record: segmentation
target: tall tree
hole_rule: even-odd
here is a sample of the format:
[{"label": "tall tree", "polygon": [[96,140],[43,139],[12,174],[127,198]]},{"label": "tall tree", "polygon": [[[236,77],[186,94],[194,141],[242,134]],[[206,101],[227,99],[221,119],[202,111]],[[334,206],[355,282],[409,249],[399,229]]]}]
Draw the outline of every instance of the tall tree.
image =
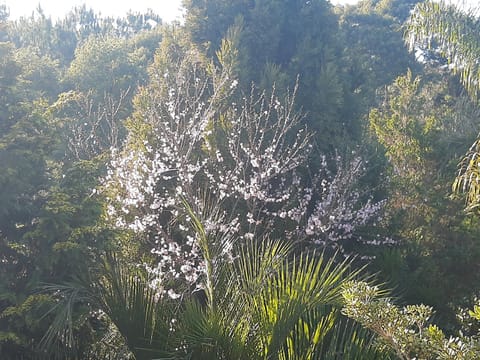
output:
[{"label": "tall tree", "polygon": [[188,1],[184,3],[187,10],[186,29],[195,43],[208,47],[209,55],[213,55],[229,28],[233,26],[241,29],[239,36],[239,79],[241,88],[248,91],[252,82],[265,86],[267,92],[275,84],[278,91],[284,91],[299,79],[299,88],[298,105],[307,112],[306,121],[319,135],[324,134],[318,143],[322,150],[331,151],[341,142],[349,141],[359,135],[358,117],[352,116],[351,112],[342,112],[343,104],[347,103],[345,88],[338,61],[343,47],[335,34],[338,27],[337,17],[332,11],[332,7],[328,1],[322,0],[306,1],[294,0],[284,1],[260,0],[258,1]]},{"label": "tall tree", "polygon": [[387,212],[390,216],[389,235],[402,240],[396,250],[383,249],[374,264],[382,269],[383,276],[389,277],[395,285],[399,285],[409,301],[426,303],[440,309],[442,322],[453,322],[455,309],[450,309],[445,299],[457,304],[474,294],[479,285],[480,278],[476,275],[467,277],[463,274],[478,274],[476,258],[480,247],[474,240],[480,230],[478,219],[467,216],[461,210],[461,203],[449,198],[451,176],[458,154],[464,151],[464,143],[473,139],[467,124],[475,123],[478,112],[469,100],[457,94],[454,79],[448,80],[448,74],[426,73],[423,79],[409,72],[395,80],[391,86],[387,87],[378,107],[371,110],[369,116],[371,130],[376,139],[382,144],[390,165],[386,172],[385,182],[388,191]]},{"label": "tall tree", "polygon": [[343,8],[340,14],[340,29],[345,45],[343,52],[343,75],[346,79],[347,90],[352,95],[353,105],[357,107],[359,112],[365,111],[374,104],[377,89],[388,85],[397,77],[405,73],[408,68],[414,69],[419,67],[414,58],[409,52],[403,41],[402,19],[392,16],[391,13],[396,13],[398,6],[405,6],[404,2],[399,5],[393,1],[361,1],[356,5]]},{"label": "tall tree", "polygon": [[[478,36],[480,29],[479,21],[473,13],[465,13],[452,5],[448,5],[444,2],[427,1],[427,2],[417,5],[409,21],[407,37],[406,39],[412,49],[432,49],[447,59],[453,72],[459,75],[461,81],[467,91],[475,100],[478,96],[480,79],[480,70],[478,62],[480,55],[480,40]],[[480,204],[480,199],[479,152],[480,141],[476,140],[460,164],[458,174],[453,186],[453,191],[466,193],[466,204],[467,210],[477,211]]]},{"label": "tall tree", "polygon": [[130,48],[128,42],[123,39],[106,37],[106,38],[93,36],[81,44],[75,51],[75,58],[71,63],[66,75],[65,80],[71,87],[82,92],[93,91],[92,95],[98,98],[102,98],[106,94],[111,94],[118,98],[122,90],[124,91],[130,88],[135,89],[142,81],[145,76],[145,67],[143,70],[141,65],[145,65],[146,61],[142,58],[143,54],[141,48],[137,51]]}]

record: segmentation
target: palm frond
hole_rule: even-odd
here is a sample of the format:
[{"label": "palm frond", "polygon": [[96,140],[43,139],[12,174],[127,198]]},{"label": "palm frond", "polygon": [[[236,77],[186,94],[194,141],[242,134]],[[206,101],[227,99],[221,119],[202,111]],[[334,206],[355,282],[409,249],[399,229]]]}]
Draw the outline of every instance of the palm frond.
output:
[{"label": "palm frond", "polygon": [[268,238],[257,240],[250,240],[238,247],[237,251],[239,255],[234,265],[234,270],[237,275],[243,290],[249,293],[255,293],[259,291],[263,288],[266,282],[272,275],[276,274],[290,255],[293,246],[288,242],[277,240],[272,240]]},{"label": "palm frond", "polygon": [[253,349],[249,347],[248,343],[245,338],[245,324],[240,321],[236,321],[239,315],[224,310],[207,308],[201,307],[197,302],[188,302],[180,318],[182,338],[183,343],[176,345],[184,348],[188,358],[195,359],[239,359],[252,360],[256,358],[256,354]]},{"label": "palm frond", "polygon": [[133,270],[131,266],[126,266],[112,256],[107,256],[104,262],[104,275],[97,284],[98,300],[102,310],[106,313],[124,338],[130,350],[134,353],[137,360],[148,359],[168,354],[168,339],[170,335],[169,321],[173,316],[174,311],[172,306],[169,306],[168,300],[160,299],[155,290],[149,286],[144,272],[137,268]]},{"label": "palm frond", "polygon": [[[218,301],[225,297],[225,292],[229,292],[231,288],[230,283],[231,272],[229,268],[230,265],[228,259],[230,257],[236,238],[229,232],[222,231],[220,224],[225,221],[224,216],[220,211],[221,207],[207,195],[205,195],[204,203],[196,206],[201,208],[196,210],[202,213],[197,213],[185,199],[183,203],[186,214],[190,220],[190,226],[196,236],[197,244],[199,246],[205,265],[205,281],[204,288],[207,299],[207,305],[210,307],[216,307]],[[208,227],[204,224],[210,224]]]},{"label": "palm frond", "polygon": [[272,323],[271,334],[267,344],[268,354],[278,353],[292,338],[292,334],[307,328],[316,328],[316,335],[309,338],[310,347],[316,347],[326,335],[333,325],[336,315],[332,308],[339,305],[341,301],[342,283],[354,278],[357,272],[349,272],[350,267],[348,259],[336,264],[334,258],[327,260],[323,256],[313,253],[295,256],[291,262],[285,262],[262,295],[263,301],[263,308],[267,311],[269,319]]},{"label": "palm frond", "polygon": [[254,343],[257,350],[265,358],[305,359],[314,358],[318,347],[323,343],[336,322],[339,315],[337,308],[341,303],[341,295],[343,283],[356,277],[360,271],[350,271],[350,260],[346,259],[339,263],[333,258],[328,260],[322,255],[314,253],[293,256],[291,244],[266,239],[262,241],[252,241],[245,244],[239,249],[239,256],[235,262],[234,269],[237,275],[239,290],[249,310],[244,316],[249,319],[251,334],[250,342]]},{"label": "palm frond", "polygon": [[53,294],[57,302],[44,314],[43,318],[53,314],[53,320],[39,344],[40,351],[44,353],[52,359],[61,358],[67,355],[71,356],[76,353],[75,321],[78,316],[77,310],[79,305],[88,303],[91,299],[91,295],[82,282],[77,279],[77,282],[72,282],[62,285],[48,284],[43,286],[41,290],[46,293]]},{"label": "palm frond", "polygon": [[419,45],[422,49],[428,48],[438,52],[447,59],[453,72],[459,75],[462,82],[468,92],[472,97],[476,98],[479,90],[479,66],[478,59],[480,55],[480,42],[478,35],[480,28],[480,24],[473,10],[463,11],[444,1],[436,2],[429,0],[416,5],[414,10],[407,24],[406,33],[406,38],[411,50],[418,50]]},{"label": "palm frond", "polygon": [[387,360],[395,358],[389,352],[379,348],[376,343],[374,334],[369,330],[364,328],[359,324],[342,316],[336,323],[332,331],[329,335],[330,337],[319,350],[318,354],[316,358],[322,358],[334,360],[378,360],[383,359]]},{"label": "palm frond", "polygon": [[41,342],[42,349],[51,354],[64,354],[68,351],[72,352],[75,348],[75,328],[74,324],[75,312],[79,305],[88,306],[89,311],[101,312],[107,315],[110,321],[115,325],[128,347],[138,360],[170,355],[169,348],[169,338],[171,334],[169,326],[174,310],[167,300],[160,300],[155,291],[149,286],[144,273],[135,267],[128,266],[117,259],[112,255],[106,255],[98,269],[99,274],[83,279],[78,278],[70,283],[62,285],[46,285],[43,290],[56,296],[58,301],[45,316],[55,314],[54,319]]}]

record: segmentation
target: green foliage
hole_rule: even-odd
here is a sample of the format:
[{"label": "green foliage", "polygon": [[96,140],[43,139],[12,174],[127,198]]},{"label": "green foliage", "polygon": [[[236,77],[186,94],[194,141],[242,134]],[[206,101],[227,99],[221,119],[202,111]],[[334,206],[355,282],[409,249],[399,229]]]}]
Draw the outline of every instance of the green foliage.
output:
[{"label": "green foliage", "polygon": [[399,291],[409,302],[425,302],[438,308],[442,322],[451,324],[455,322],[449,303],[458,303],[465,297],[469,297],[478,286],[480,278],[463,274],[477,274],[476,257],[480,249],[476,241],[478,221],[467,217],[461,211],[461,204],[449,198],[449,179],[459,153],[463,152],[463,144],[471,139],[469,124],[474,124],[476,115],[475,106],[463,97],[457,95],[453,83],[440,75],[426,73],[422,80],[408,72],[406,76],[399,77],[392,86],[386,89],[383,101],[380,107],[372,109],[369,116],[371,132],[382,145],[391,167],[385,180],[388,192],[389,235],[403,240],[401,246],[396,249],[382,251],[373,264],[374,269],[382,270],[381,276],[395,286],[399,286]]},{"label": "green foliage", "polygon": [[[159,296],[141,271],[132,271],[129,265],[111,256],[104,257],[102,264],[94,275],[76,284],[48,287],[58,298],[56,318],[47,334],[45,345],[50,348],[52,339],[67,339],[65,346],[73,346],[72,310],[79,304],[86,303],[106,314],[125,340],[125,343],[138,359],[147,359],[161,356],[170,358],[221,359],[312,359],[321,358],[336,359],[338,351],[342,351],[341,359],[381,358],[370,346],[371,336],[340,316],[342,286],[359,275],[350,269],[350,261],[337,262],[333,259],[327,260],[316,253],[293,255],[291,246],[282,242],[265,239],[236,246],[236,255],[233,261],[219,257],[215,252],[223,250],[218,245],[218,239],[207,235],[200,220],[187,204],[187,213],[192,219],[192,230],[204,240],[201,251],[207,262],[205,292],[207,303],[203,304],[196,299],[196,292],[186,292],[177,300]],[[211,256],[215,256],[215,262],[207,261]]]},{"label": "green foliage", "polygon": [[437,127],[435,117],[424,112],[426,99],[419,96],[419,88],[420,78],[413,78],[411,71],[408,71],[407,75],[397,78],[393,86],[386,92],[384,109],[372,109],[369,114],[370,128],[378,140],[386,148],[386,155],[393,166],[393,172],[401,178],[408,181],[413,185],[426,175],[426,163],[431,146],[428,142],[429,135]]},{"label": "green foliage", "polygon": [[350,102],[349,95],[345,90],[348,86],[341,72],[339,61],[342,46],[336,33],[338,26],[337,20],[329,3],[324,0],[318,0],[306,2],[296,0],[283,2],[264,0],[251,3],[242,0],[230,2],[220,1],[185,1],[187,15],[185,28],[190,35],[194,43],[207,48],[207,53],[213,57],[215,49],[219,48],[222,40],[231,28],[240,29],[236,46],[239,51],[238,75],[241,89],[248,93],[252,82],[261,85],[263,90],[270,91],[273,85],[281,95],[298,80],[299,86],[297,104],[307,113],[306,121],[310,127],[323,137],[317,141],[321,150],[331,151],[339,141],[349,141],[358,135],[359,126],[353,105],[347,112],[344,105]]},{"label": "green foliage", "polygon": [[86,92],[92,89],[97,97],[102,96],[106,93],[118,95],[121,90],[125,90],[132,86],[136,86],[142,80],[142,76],[140,64],[143,62],[142,58],[141,50],[130,53],[125,40],[116,38],[108,38],[90,37],[79,47],[75,50],[75,57],[70,66],[66,76],[66,81],[73,84],[77,90]]},{"label": "green foliage", "polygon": [[479,65],[476,60],[480,53],[480,40],[478,37],[479,25],[474,13],[466,13],[461,11],[453,5],[448,5],[443,1],[439,2],[427,1],[417,5],[408,22],[407,27],[406,41],[408,42],[411,49],[418,45],[422,47],[431,49],[447,59],[454,73],[459,74],[462,82],[469,94],[475,97],[478,91],[478,83]]},{"label": "green foliage", "polygon": [[48,54],[52,54],[53,47],[56,40],[55,38],[54,25],[52,19],[46,16],[40,5],[39,5],[29,18],[21,18],[14,22],[13,21],[9,23],[9,39],[19,47],[29,47],[37,49],[40,55],[44,56]]},{"label": "green foliage", "polygon": [[447,338],[439,328],[431,323],[433,313],[432,308],[424,305],[411,305],[400,308],[393,304],[391,299],[383,296],[378,287],[373,287],[363,282],[353,282],[346,285],[343,294],[345,301],[345,306],[342,312],[349,317],[359,322],[379,335],[379,339],[383,345],[393,350],[399,359],[476,359],[480,354],[480,344],[477,336],[466,337],[461,334],[457,337]]},{"label": "green foliage", "polygon": [[[66,173],[61,183],[55,186],[50,185],[46,193],[35,204],[35,213],[24,220],[26,224],[22,224],[14,232],[6,233],[7,227],[2,225],[2,258],[0,287],[3,295],[0,307],[2,328],[7,329],[21,340],[15,344],[5,343],[2,347],[2,355],[7,359],[14,358],[20,354],[26,358],[35,358],[38,346],[53,316],[52,312],[45,316],[54,301],[50,296],[35,296],[41,283],[63,280],[75,275],[83,273],[97,261],[96,254],[106,247],[112,235],[97,222],[101,214],[101,207],[97,199],[90,198],[93,178],[94,184],[99,173],[88,179],[87,173],[90,169],[92,175],[97,171],[94,166],[89,167],[79,164],[76,170],[72,169]],[[75,312],[72,316],[77,325],[81,326],[82,313]],[[62,352],[68,352],[68,348],[61,348]]]},{"label": "green foliage", "polygon": [[5,4],[1,4],[3,5],[0,5],[0,42],[6,42],[8,39],[7,26],[7,22],[9,15],[8,9],[7,8]]},{"label": "green foliage", "polygon": [[372,15],[373,14],[381,15],[387,17],[394,18],[398,23],[402,24],[409,16],[413,7],[421,1],[419,0],[364,0],[357,4],[358,9],[363,13]]},{"label": "green foliage", "polygon": [[[352,94],[352,99],[357,112],[368,111],[368,107],[374,105],[375,93],[378,89],[392,83],[395,78],[405,73],[408,68],[417,69],[418,65],[411,54],[407,50],[403,43],[402,21],[390,15],[390,12],[397,12],[398,7],[409,6],[403,1],[399,2],[393,1],[362,1],[355,6],[347,7],[340,13],[339,23],[342,39],[346,45],[342,57],[344,63],[343,72],[347,82],[348,89]],[[382,7],[381,12],[377,7]],[[382,8],[389,3],[387,7]]]},{"label": "green foliage", "polygon": [[[466,13],[461,11],[452,5],[448,5],[443,1],[439,3],[428,1],[418,5],[409,20],[406,37],[411,48],[418,46],[431,50],[447,60],[453,73],[458,74],[462,83],[469,94],[474,99],[478,99],[479,70],[478,59],[480,52],[480,41],[478,37],[479,25],[478,20],[473,12]],[[476,170],[478,162],[477,140],[471,147],[460,163],[457,177],[453,185],[453,192],[466,194],[466,211],[476,211],[479,203],[478,178]]]},{"label": "green foliage", "polygon": [[21,71],[20,65],[15,60],[14,48],[12,44],[7,42],[2,42],[0,45],[0,56],[1,60],[0,65],[0,78],[2,89],[0,93],[0,130],[3,137],[7,133],[15,122],[23,113],[22,109],[16,105],[20,100],[20,95],[16,88],[17,86],[18,77]]},{"label": "green foliage", "polygon": [[91,9],[87,9],[86,5],[75,7],[63,18],[55,22],[51,18],[46,16],[41,7],[37,8],[30,17],[22,17],[14,21],[8,22],[7,31],[9,40],[15,43],[18,48],[34,48],[40,56],[49,56],[58,61],[63,66],[67,66],[74,58],[75,50],[91,37],[126,39],[133,38],[138,34],[152,30],[156,26],[160,28],[162,22],[160,17],[150,11],[144,14],[130,13],[121,18],[102,17]]},{"label": "green foliage", "polygon": [[[433,305],[438,311],[436,318],[448,334],[456,334],[457,324],[452,311],[479,290],[480,220],[461,212],[462,204],[450,198],[450,179],[460,154],[467,153],[460,163],[452,191],[466,194],[468,211],[477,214],[480,201],[478,118],[479,51],[478,18],[444,3],[428,1],[417,5],[406,25],[402,26],[416,0],[364,0],[355,6],[333,7],[328,1],[224,0],[183,0],[187,10],[186,25],[163,26],[159,15],[130,13],[118,19],[103,17],[83,5],[55,23],[39,7],[32,16],[10,21],[6,5],[0,5],[0,353],[1,359],[130,359],[173,358],[216,359],[299,359],[478,358],[479,304],[461,313],[463,335],[450,338],[431,323]],[[199,289],[181,285],[168,298],[139,265],[151,261],[149,240],[128,231],[112,230],[104,216],[107,208],[103,195],[123,197],[125,193],[99,194],[98,183],[104,176],[110,150],[148,152],[153,140],[163,142],[167,135],[158,135],[158,118],[170,116],[167,104],[183,109],[184,120],[197,117],[195,104],[206,103],[201,113],[208,120],[196,145],[179,143],[196,160],[218,156],[227,146],[227,136],[244,102],[255,130],[266,124],[269,130],[249,133],[247,127],[239,127],[240,147],[260,135],[264,140],[254,152],[261,155],[282,127],[261,111],[274,109],[272,91],[291,100],[287,89],[295,86],[296,103],[306,114],[299,127],[316,130],[316,148],[330,152],[360,143],[378,150],[370,162],[374,171],[361,184],[388,196],[387,215],[376,224],[396,246],[374,248],[375,259],[368,266],[408,301],[429,304],[399,308],[368,284],[349,282],[359,276],[349,261],[301,249],[287,242],[259,236],[252,240],[221,236],[206,229],[220,213],[185,198],[183,219],[167,213],[169,227],[188,217],[192,229],[184,231],[197,239],[206,270]],[[261,228],[280,240],[291,223],[281,220]],[[240,218],[256,206],[252,200],[242,205],[232,199],[223,209],[238,208]],[[322,161],[313,156],[309,167],[298,172],[302,186]],[[415,63],[401,41],[404,28],[410,49],[421,49],[423,61]],[[241,170],[247,175],[256,165],[247,160]],[[256,102],[252,82],[265,92]],[[380,229],[364,228],[365,238]],[[284,111],[297,113],[291,101]],[[381,339],[372,347],[373,332]],[[367,126],[373,139],[361,131]],[[182,235],[171,232],[173,242]],[[471,99],[463,96],[462,83]],[[177,286],[178,280],[161,286]],[[133,220],[139,208],[129,213]]]},{"label": "green foliage", "polygon": [[[0,137],[0,165],[3,171],[0,177],[0,183],[2,187],[0,213],[0,246],[3,254],[0,269],[0,287],[2,294],[0,305],[0,324],[8,335],[2,346],[2,356],[6,359],[23,358],[35,358],[38,344],[46,329],[50,316],[43,317],[49,298],[35,295],[40,283],[66,278],[77,271],[83,271],[92,264],[86,259],[93,259],[93,254],[107,242],[109,235],[97,222],[102,212],[100,202],[90,196],[99,176],[101,163],[79,163],[67,169],[58,162],[58,149],[63,146],[56,120],[51,117],[49,105],[42,100],[33,101],[28,105],[17,104],[19,111],[15,121]],[[34,99],[38,92],[32,91],[26,94]],[[24,86],[19,80],[17,85]]]},{"label": "green foliage", "polygon": [[465,211],[477,213],[480,206],[480,178],[479,167],[480,141],[476,140],[469,149],[459,164],[458,175],[453,183],[452,188],[453,192],[466,194],[465,202],[466,202]]},{"label": "green foliage", "polygon": [[49,112],[61,128],[62,137],[64,141],[62,150],[64,154],[65,161],[84,160],[90,160],[103,155],[111,149],[119,146],[125,135],[123,120],[131,111],[131,95],[133,91],[120,89],[117,96],[105,92],[102,97],[95,95],[93,90],[85,92],[75,91],[69,91],[60,94],[55,102],[49,107]]},{"label": "green foliage", "polygon": [[[41,210],[45,203],[49,184],[47,169],[47,157],[55,144],[49,123],[43,115],[44,104],[38,103],[29,108],[23,107],[19,113],[20,118],[12,118],[15,122],[0,136],[0,166],[2,170],[0,177],[0,185],[3,189],[0,193],[0,245],[2,252],[2,261],[0,267],[0,287],[2,294],[0,305],[0,322],[5,332],[9,333],[7,339],[2,345],[2,353],[7,358],[14,358],[23,352],[33,348],[32,339],[45,330],[39,320],[41,316],[37,311],[39,309],[31,304],[37,302],[40,309],[43,298],[31,296],[38,280],[42,276],[35,258],[41,263],[45,248],[45,244],[29,236],[37,225]],[[49,270],[50,264],[48,259],[43,270]],[[28,110],[32,111],[30,115],[25,114]]]},{"label": "green foliage", "polygon": [[21,66],[21,77],[18,81],[17,85],[20,86],[29,98],[41,97],[51,100],[58,94],[59,90],[58,86],[60,75],[60,71],[58,61],[52,59],[49,54],[40,56],[34,48],[21,48],[17,50],[15,55],[17,63]]}]

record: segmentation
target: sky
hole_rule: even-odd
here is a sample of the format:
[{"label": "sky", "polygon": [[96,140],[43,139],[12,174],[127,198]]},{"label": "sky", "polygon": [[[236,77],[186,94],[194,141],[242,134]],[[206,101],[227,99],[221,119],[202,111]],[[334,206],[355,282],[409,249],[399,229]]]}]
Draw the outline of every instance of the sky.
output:
[{"label": "sky", "polygon": [[[10,10],[10,18],[15,19],[21,16],[30,16],[40,3],[45,13],[55,19],[64,15],[74,7],[79,5],[86,4],[87,8],[93,8],[96,12],[100,12],[104,16],[123,16],[130,10],[137,12],[144,12],[149,8],[161,16],[164,21],[172,21],[181,17],[181,0],[86,0],[0,0],[0,4],[5,4]],[[359,0],[333,0],[332,3],[355,3]]]},{"label": "sky", "polygon": [[[55,19],[63,16],[74,7],[79,5],[86,4],[87,8],[91,8],[105,16],[123,16],[130,10],[137,12],[144,12],[148,9],[152,9],[156,13],[160,15],[164,21],[170,21],[181,18],[181,0],[84,0],[0,0],[0,4],[5,4],[10,10],[10,18],[15,19],[21,16],[30,16],[40,3],[45,13]],[[330,0],[334,4],[354,4],[359,0]],[[454,2],[466,2],[472,5],[478,6],[478,0],[451,0]]]}]

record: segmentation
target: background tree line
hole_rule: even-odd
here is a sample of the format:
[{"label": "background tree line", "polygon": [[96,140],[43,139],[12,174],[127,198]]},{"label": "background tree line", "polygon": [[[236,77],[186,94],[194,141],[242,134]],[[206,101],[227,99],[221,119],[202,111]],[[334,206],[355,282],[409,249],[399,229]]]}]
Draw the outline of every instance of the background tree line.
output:
[{"label": "background tree line", "polygon": [[[478,354],[479,225],[478,214],[478,18],[444,3],[392,0],[361,0],[356,6],[334,7],[328,1],[218,0],[185,0],[186,24],[162,24],[161,14],[130,14],[118,19],[101,17],[85,7],[76,8],[55,23],[39,7],[32,17],[11,20],[4,5],[0,10],[0,354],[6,359],[68,358],[151,359],[157,358],[258,359],[477,358]],[[461,193],[467,192],[467,207]]]}]

